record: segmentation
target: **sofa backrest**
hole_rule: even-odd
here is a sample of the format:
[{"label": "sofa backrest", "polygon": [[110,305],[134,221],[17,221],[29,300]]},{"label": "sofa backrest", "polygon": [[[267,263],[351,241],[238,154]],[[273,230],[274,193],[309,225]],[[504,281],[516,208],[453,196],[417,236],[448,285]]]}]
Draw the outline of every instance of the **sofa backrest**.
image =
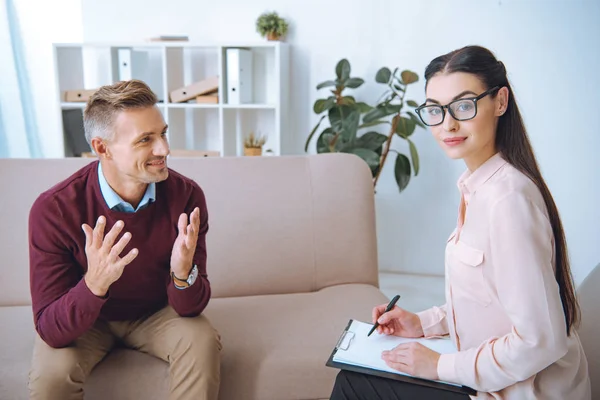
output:
[{"label": "sofa backrest", "polygon": [[[203,189],[207,199],[209,218],[207,270],[214,297],[225,297],[313,291],[336,284],[353,283],[378,284],[373,186],[370,172],[364,162],[356,156],[347,154],[270,157],[170,158],[169,167],[195,180]],[[67,158],[63,159],[0,159],[0,305],[30,304],[28,241],[28,218],[30,207],[38,195],[94,159]]]}]

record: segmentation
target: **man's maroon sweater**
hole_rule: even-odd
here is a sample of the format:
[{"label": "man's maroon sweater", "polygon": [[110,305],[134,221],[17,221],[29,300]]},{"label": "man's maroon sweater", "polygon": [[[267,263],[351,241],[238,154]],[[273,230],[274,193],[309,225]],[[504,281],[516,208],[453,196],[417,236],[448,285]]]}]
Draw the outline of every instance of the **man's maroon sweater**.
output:
[{"label": "man's maroon sweater", "polygon": [[[168,179],[156,184],[156,200],[145,208],[134,213],[128,213],[110,210],[102,195],[98,180],[98,161],[86,166],[71,176],[40,195],[33,205],[29,216],[30,284],[35,327],[42,339],[52,347],[65,347],[92,327],[97,319],[114,320],[128,320],[137,319],[157,311],[168,304],[182,317],[199,315],[209,302],[211,291],[206,272],[206,234],[208,230],[208,216],[204,193],[194,181],[170,169]],[[122,257],[135,247],[140,251],[137,257],[126,266],[121,277],[111,285],[105,298],[99,298],[90,291],[82,276],[88,271],[85,250],[85,235],[81,227],[84,222],[94,228],[100,215],[106,216],[105,235],[119,219],[126,224],[115,242],[127,231],[133,236],[121,255]],[[191,287],[182,290],[175,287],[170,276],[170,260],[173,244],[178,234],[177,223],[180,214],[185,212],[189,216],[196,206],[200,209],[200,232],[194,257],[199,273],[198,279]]]}]

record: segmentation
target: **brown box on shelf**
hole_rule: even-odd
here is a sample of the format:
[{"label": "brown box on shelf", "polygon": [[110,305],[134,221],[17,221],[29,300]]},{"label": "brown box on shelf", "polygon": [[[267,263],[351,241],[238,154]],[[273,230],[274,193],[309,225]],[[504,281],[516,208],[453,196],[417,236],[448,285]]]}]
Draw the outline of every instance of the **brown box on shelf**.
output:
[{"label": "brown box on shelf", "polygon": [[196,97],[196,103],[209,104],[218,104],[219,100],[218,96],[218,92],[215,92],[211,93],[199,96]]},{"label": "brown box on shelf", "polygon": [[64,101],[69,102],[87,102],[90,97],[98,90],[96,89],[82,89],[80,90],[68,90],[64,92]]},{"label": "brown box on shelf", "polygon": [[214,76],[194,83],[184,87],[174,90],[170,92],[170,98],[171,102],[176,103],[185,102],[192,99],[205,94],[214,92],[218,90],[219,80],[219,76]]}]

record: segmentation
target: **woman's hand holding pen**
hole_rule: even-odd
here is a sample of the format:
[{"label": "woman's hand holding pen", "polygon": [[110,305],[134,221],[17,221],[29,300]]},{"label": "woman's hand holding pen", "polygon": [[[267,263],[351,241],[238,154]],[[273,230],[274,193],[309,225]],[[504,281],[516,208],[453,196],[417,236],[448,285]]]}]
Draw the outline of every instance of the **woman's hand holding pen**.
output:
[{"label": "woman's hand holding pen", "polygon": [[[418,377],[429,379],[438,379],[437,366],[440,354],[418,343],[413,342],[400,345],[389,351],[384,351],[381,356],[388,366],[402,372]],[[383,304],[374,308],[372,312],[373,324],[379,323],[377,330],[379,334],[392,335],[401,337],[418,338],[425,336],[423,330],[419,317],[415,314],[396,306],[390,311],[386,313],[385,310],[388,304]]]},{"label": "woman's hand holding pen", "polygon": [[377,332],[380,334],[391,335],[402,337],[416,338],[423,337],[423,331],[419,317],[415,314],[396,306],[390,311],[385,314],[385,310],[388,304],[384,304],[374,307],[372,314],[373,325],[378,322]]}]

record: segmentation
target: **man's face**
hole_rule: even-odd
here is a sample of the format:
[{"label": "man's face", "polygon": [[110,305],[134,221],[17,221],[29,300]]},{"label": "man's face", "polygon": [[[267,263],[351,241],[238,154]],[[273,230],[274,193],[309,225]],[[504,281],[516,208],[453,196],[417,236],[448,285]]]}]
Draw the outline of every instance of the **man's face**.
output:
[{"label": "man's face", "polygon": [[165,180],[168,176],[167,157],[170,152],[166,134],[167,126],[161,113],[157,106],[121,111],[116,116],[113,124],[114,134],[112,138],[106,142],[106,153],[112,167],[116,172],[115,176],[122,181],[132,181],[146,184]]}]

